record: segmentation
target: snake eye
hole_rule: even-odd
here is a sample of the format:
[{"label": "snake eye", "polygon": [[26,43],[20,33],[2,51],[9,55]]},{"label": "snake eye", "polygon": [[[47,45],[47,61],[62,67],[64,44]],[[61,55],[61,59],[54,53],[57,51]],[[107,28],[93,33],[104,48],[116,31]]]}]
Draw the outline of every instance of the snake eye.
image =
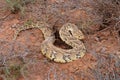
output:
[{"label": "snake eye", "polygon": [[81,35],[80,34],[79,39],[84,39],[84,37],[85,36]]},{"label": "snake eye", "polygon": [[76,30],[75,37],[78,39],[84,39],[84,36],[82,32],[80,31],[77,32]]}]

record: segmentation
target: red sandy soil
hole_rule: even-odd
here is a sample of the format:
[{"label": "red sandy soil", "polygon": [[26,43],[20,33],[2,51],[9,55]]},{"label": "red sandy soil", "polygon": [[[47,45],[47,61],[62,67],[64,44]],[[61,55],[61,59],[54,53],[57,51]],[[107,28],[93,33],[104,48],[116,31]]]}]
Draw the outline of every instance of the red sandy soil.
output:
[{"label": "red sandy soil", "polygon": [[[22,75],[17,78],[16,80],[120,80],[120,44],[118,38],[117,36],[116,38],[115,31],[111,28],[106,28],[102,30],[99,30],[100,26],[98,25],[93,25],[80,27],[80,22],[82,21],[86,21],[91,18],[91,22],[94,17],[94,15],[89,15],[84,9],[76,8],[74,6],[79,7],[79,0],[75,1],[63,0],[50,0],[45,3],[41,0],[41,1],[38,0],[37,2],[26,5],[25,10],[25,14],[23,15],[19,12],[16,14],[10,14],[10,10],[6,8],[8,6],[7,5],[4,0],[1,0],[0,3],[0,54],[3,56],[7,56],[11,54],[18,54],[22,56],[23,55],[27,53],[28,55],[24,57],[26,64],[24,64],[25,70],[23,69],[21,72]],[[41,54],[40,49],[40,45],[44,39],[41,31],[37,29],[32,29],[24,31],[21,32],[17,38],[17,40],[13,41],[13,37],[17,27],[20,27],[15,25],[19,24],[22,25],[23,23],[27,21],[28,20],[32,20],[33,22],[39,20],[45,21],[52,26],[57,30],[59,30],[62,25],[67,22],[70,22],[75,24],[81,29],[82,29],[85,35],[85,39],[83,40],[87,49],[87,51],[86,55],[82,58],[78,60],[74,61],[70,63],[60,64],[62,63],[56,63],[47,59],[46,57]],[[84,7],[88,7],[92,10],[92,6],[87,3],[88,2],[83,2]],[[19,62],[13,60],[12,64],[15,64]],[[10,15],[4,18],[4,16],[8,15],[9,13]],[[47,7],[46,9],[44,5],[48,6]],[[56,43],[56,45],[59,45],[59,43]],[[65,46],[61,44],[60,44],[61,46]],[[47,15],[48,17],[45,16]]]}]

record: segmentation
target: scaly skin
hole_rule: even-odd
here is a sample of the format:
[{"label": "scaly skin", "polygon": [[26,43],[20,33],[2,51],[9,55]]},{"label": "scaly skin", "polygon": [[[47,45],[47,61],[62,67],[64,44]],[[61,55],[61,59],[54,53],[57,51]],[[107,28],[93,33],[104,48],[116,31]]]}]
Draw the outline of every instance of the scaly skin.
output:
[{"label": "scaly skin", "polygon": [[31,26],[24,26],[20,28],[19,28],[14,37],[15,40],[16,38],[20,31],[21,31],[32,28],[37,28],[41,30],[43,32],[45,40],[42,42],[41,47],[41,51],[43,55],[44,55],[51,60],[55,61],[56,62],[64,63],[73,61],[79,59],[79,58],[84,56],[86,52],[86,49],[82,41],[80,41],[80,39],[84,39],[84,35],[83,34],[74,24],[68,23],[64,24],[61,28],[59,32],[60,36],[61,39],[69,45],[72,46],[72,49],[67,49],[69,50],[59,48],[53,45],[53,44],[55,41],[54,31],[51,29],[47,23],[39,22],[40,23],[29,25]]}]

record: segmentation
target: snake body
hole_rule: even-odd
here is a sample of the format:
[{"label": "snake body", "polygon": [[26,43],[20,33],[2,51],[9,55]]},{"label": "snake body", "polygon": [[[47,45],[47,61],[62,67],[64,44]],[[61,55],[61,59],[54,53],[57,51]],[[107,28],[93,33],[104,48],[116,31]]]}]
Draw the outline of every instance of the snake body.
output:
[{"label": "snake body", "polygon": [[77,27],[77,26],[71,23],[67,23],[62,26],[59,32],[60,38],[66,43],[71,46],[72,46],[72,49],[63,49],[59,48],[52,44],[55,42],[55,37],[54,32],[49,26],[47,23],[40,23],[38,24],[37,24],[29,26],[19,28],[15,35],[15,39],[16,38],[19,32],[24,30],[32,28],[36,28],[40,29],[43,33],[45,39],[41,44],[41,51],[43,55],[44,55],[51,60],[55,61],[56,62],[64,63],[73,61],[79,59],[79,58],[84,56],[86,52],[86,49],[84,44],[81,40],[80,42],[80,39],[84,39],[84,35],[83,34]]}]

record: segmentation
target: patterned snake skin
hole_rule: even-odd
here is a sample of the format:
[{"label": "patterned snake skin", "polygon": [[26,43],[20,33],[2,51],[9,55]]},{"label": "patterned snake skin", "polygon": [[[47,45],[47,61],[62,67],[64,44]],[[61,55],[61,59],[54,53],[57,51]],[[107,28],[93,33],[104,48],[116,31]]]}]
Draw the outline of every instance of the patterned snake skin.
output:
[{"label": "patterned snake skin", "polygon": [[72,47],[72,49],[65,49],[59,48],[52,44],[55,42],[55,38],[54,31],[53,32],[52,28],[50,28],[48,24],[43,22],[38,22],[40,23],[29,25],[31,26],[25,26],[18,28],[18,29],[15,34],[14,37],[15,40],[16,38],[19,33],[20,32],[24,30],[26,30],[32,28],[37,28],[41,30],[43,34],[45,39],[41,44],[41,51],[43,55],[44,55],[51,60],[55,61],[56,62],[64,63],[73,61],[79,59],[79,58],[84,56],[86,52],[86,49],[82,41],[79,40],[84,39],[84,35],[83,34],[77,27],[77,26],[71,23],[67,23],[63,25],[59,31],[60,38],[66,43]]}]

